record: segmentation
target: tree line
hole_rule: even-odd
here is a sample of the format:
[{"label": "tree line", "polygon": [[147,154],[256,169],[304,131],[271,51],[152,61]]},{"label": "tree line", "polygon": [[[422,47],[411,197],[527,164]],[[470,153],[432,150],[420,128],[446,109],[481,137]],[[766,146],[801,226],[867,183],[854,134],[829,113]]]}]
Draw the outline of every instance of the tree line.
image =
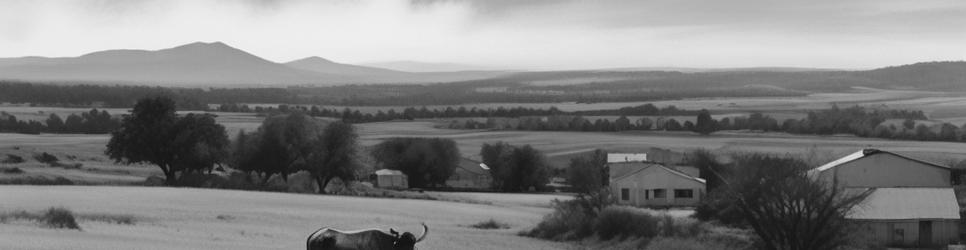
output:
[{"label": "tree line", "polygon": [[[713,119],[709,111],[705,110],[695,111],[697,113],[695,123],[689,120],[682,122],[674,118],[662,117],[643,117],[632,120],[625,114],[613,120],[602,118],[592,120],[579,115],[526,116],[507,120],[489,118],[484,122],[471,119],[460,121],[453,120],[447,127],[454,129],[496,129],[540,131],[620,132],[629,130],[648,131],[689,131],[707,135],[718,131],[733,130],[745,130],[769,132],[785,132],[793,134],[827,135],[838,134],[849,134],[861,137],[870,137],[890,139],[933,141],[966,141],[966,125],[961,127],[948,123],[943,123],[931,126],[926,122],[918,122],[928,120],[923,111],[869,109],[861,106],[842,108],[835,105],[828,109],[808,111],[805,117],[800,119],[786,119],[781,121],[760,112],[754,112],[746,116]],[[887,123],[888,120],[901,120],[901,123]]]},{"label": "tree line", "polygon": [[234,112],[272,114],[299,112],[315,117],[323,117],[338,118],[351,123],[381,122],[396,120],[405,120],[439,118],[495,117],[511,117],[570,115],[597,116],[622,115],[627,116],[666,116],[695,115],[699,111],[679,109],[673,105],[661,108],[649,103],[641,105],[616,109],[575,111],[563,111],[553,106],[546,108],[512,107],[483,108],[458,106],[457,107],[449,106],[444,108],[410,107],[402,108],[399,112],[394,109],[378,110],[374,113],[365,113],[357,109],[343,108],[327,108],[314,105],[291,105],[283,104],[276,107],[272,106],[265,107],[257,106],[253,108],[246,104],[228,103],[211,110],[223,112]]},{"label": "tree line", "polygon": [[88,112],[84,112],[79,114],[71,114],[64,120],[58,115],[52,112],[44,122],[29,120],[18,120],[16,116],[5,112],[0,112],[0,132],[5,133],[37,134],[44,133],[75,134],[106,134],[120,126],[120,120],[115,118],[105,110],[92,109]]},{"label": "tree line", "polygon": [[[302,112],[291,112],[267,117],[255,132],[240,131],[233,141],[229,140],[224,127],[216,122],[211,114],[176,115],[174,101],[166,96],[140,100],[130,115],[125,115],[119,128],[113,131],[106,152],[110,158],[122,163],[148,163],[161,168],[168,185],[180,185],[185,176],[195,173],[210,172],[217,166],[226,166],[255,177],[257,184],[265,185],[272,176],[279,176],[285,181],[291,173],[308,172],[315,181],[321,194],[332,180],[354,181],[376,167],[403,171],[408,177],[410,186],[418,188],[442,188],[460,162],[461,155],[454,140],[439,138],[390,138],[372,147],[369,154],[375,162],[373,167],[359,161],[363,158],[357,141],[358,137],[352,124],[340,121],[322,122]],[[549,179],[549,167],[543,154],[528,145],[518,146],[498,143],[484,145],[481,151],[485,163],[491,166],[494,183],[500,190],[509,192],[542,189]]]}]

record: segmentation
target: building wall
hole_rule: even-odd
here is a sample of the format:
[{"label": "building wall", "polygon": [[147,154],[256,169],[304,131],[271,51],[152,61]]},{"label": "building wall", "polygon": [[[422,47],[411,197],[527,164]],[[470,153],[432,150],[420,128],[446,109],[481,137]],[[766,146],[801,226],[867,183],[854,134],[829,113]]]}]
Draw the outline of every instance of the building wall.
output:
[{"label": "building wall", "polygon": [[403,189],[408,188],[408,181],[406,176],[402,175],[377,175],[376,180],[376,186],[382,188],[392,188]]},{"label": "building wall", "polygon": [[[610,184],[619,204],[638,206],[696,206],[705,195],[705,186],[704,184],[669,172],[656,166],[652,166],[637,173],[619,180],[613,181]],[[692,198],[675,197],[675,189],[691,190]],[[664,198],[657,198],[655,195],[657,189],[663,189],[665,194]],[[623,199],[623,193],[626,188],[628,195],[627,200]]]},{"label": "building wall", "polygon": [[830,183],[836,175],[839,186],[848,187],[951,187],[950,170],[924,164],[886,153],[879,153],[846,163],[819,173],[819,178]]},{"label": "building wall", "polygon": [[[919,224],[920,220],[864,220],[859,222],[864,229],[868,240],[884,246],[911,247],[919,246],[920,239]],[[959,241],[959,236],[958,220],[927,220],[932,222],[932,235],[929,246],[941,246],[957,242]]]}]

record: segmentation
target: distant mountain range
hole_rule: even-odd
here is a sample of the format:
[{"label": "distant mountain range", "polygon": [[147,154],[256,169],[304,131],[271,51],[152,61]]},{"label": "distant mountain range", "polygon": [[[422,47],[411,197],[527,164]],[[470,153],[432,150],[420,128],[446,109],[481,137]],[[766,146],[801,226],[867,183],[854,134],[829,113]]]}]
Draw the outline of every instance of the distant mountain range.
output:
[{"label": "distant mountain range", "polygon": [[491,71],[483,72],[437,72],[427,73],[405,72],[379,68],[337,63],[318,57],[311,57],[282,64],[269,61],[220,42],[206,43],[198,42],[172,48],[152,51],[146,50],[110,50],[91,53],[76,57],[49,58],[43,57],[0,58],[0,79],[24,80],[29,81],[139,83],[170,86],[267,85],[329,85],[355,83],[426,83],[460,81],[487,78],[507,74],[508,72]]},{"label": "distant mountain range", "polygon": [[91,53],[76,57],[49,58],[45,57],[0,58],[0,79],[42,82],[139,84],[169,86],[219,86],[224,87],[313,85],[326,86],[349,84],[393,84],[454,82],[458,85],[472,87],[474,92],[480,86],[512,86],[525,93],[546,89],[558,91],[554,86],[591,84],[585,87],[591,94],[596,88],[621,89],[625,91],[655,91],[663,89],[683,89],[706,90],[714,88],[731,89],[738,87],[752,87],[768,89],[785,89],[793,91],[839,91],[858,86],[899,89],[954,91],[966,91],[966,61],[929,62],[859,71],[824,69],[769,67],[722,69],[676,68],[634,68],[591,70],[549,71],[501,71],[479,66],[445,63],[426,63],[406,61],[356,65],[339,63],[315,56],[284,63],[273,62],[220,42],[206,43],[198,42],[161,50],[110,50]]},{"label": "distant mountain range", "polygon": [[400,71],[415,72],[446,72],[469,71],[492,71],[497,69],[490,67],[473,65],[450,63],[435,63],[411,61],[391,61],[387,62],[364,63],[365,66],[376,67]]}]

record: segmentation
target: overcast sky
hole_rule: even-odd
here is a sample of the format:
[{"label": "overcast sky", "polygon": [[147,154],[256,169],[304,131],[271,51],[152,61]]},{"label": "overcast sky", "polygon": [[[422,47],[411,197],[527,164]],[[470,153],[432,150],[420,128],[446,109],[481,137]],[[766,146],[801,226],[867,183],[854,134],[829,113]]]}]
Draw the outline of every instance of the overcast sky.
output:
[{"label": "overcast sky", "polygon": [[966,1],[894,0],[820,0],[798,1],[768,0],[716,0],[700,1],[678,0],[555,0],[417,0],[411,1],[379,0],[300,0],[284,1],[262,0],[0,0],[0,57],[39,56],[76,56],[93,51],[119,48],[155,50],[197,41],[221,41],[273,61],[282,62],[309,56],[319,56],[346,63],[404,60],[459,63],[523,69],[562,69],[630,67],[720,67],[783,66],[831,68],[868,68],[925,61],[966,59]]}]

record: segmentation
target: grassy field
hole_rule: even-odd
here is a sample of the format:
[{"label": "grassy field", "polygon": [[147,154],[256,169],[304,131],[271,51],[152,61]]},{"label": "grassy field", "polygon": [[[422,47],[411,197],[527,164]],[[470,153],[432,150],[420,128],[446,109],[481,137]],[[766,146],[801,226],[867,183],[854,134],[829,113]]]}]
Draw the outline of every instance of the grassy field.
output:
[{"label": "grassy field", "polygon": [[[419,223],[424,222],[430,227],[428,238],[417,246],[423,249],[566,249],[571,245],[516,236],[516,232],[533,226],[550,209],[512,201],[520,197],[495,198],[494,205],[487,205],[421,200],[362,198],[259,192],[172,188],[89,186],[0,186],[0,195],[4,201],[0,206],[0,212],[10,212],[18,210],[39,211],[52,206],[63,206],[77,214],[120,215],[134,217],[133,225],[80,220],[81,231],[45,228],[28,223],[13,223],[0,224],[0,244],[5,249],[303,249],[306,237],[319,227],[331,227],[343,229],[388,228],[419,233]],[[510,229],[488,230],[473,229],[466,226],[491,219],[510,224]],[[550,200],[553,196],[540,196],[539,200]],[[494,198],[494,196],[478,196],[475,198]],[[529,201],[535,197],[523,197]]]}]

